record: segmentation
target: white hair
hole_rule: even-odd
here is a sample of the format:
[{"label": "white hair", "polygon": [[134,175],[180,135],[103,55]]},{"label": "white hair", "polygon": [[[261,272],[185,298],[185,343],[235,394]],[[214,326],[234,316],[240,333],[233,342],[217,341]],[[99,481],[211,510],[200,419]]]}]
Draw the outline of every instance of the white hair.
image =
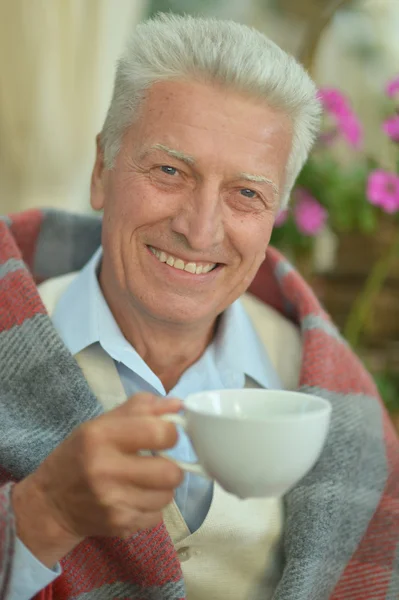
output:
[{"label": "white hair", "polygon": [[306,160],[318,130],[320,114],[320,105],[317,99],[315,85],[301,65],[262,33],[250,27],[231,21],[166,14],[161,14],[138,25],[128,41],[126,50],[118,64],[112,100],[100,137],[106,167],[111,169],[120,148],[123,134],[138,114],[138,106],[145,96],[145,92],[156,82],[168,80],[200,80],[206,82],[217,82],[237,92],[245,93],[258,99],[263,98],[268,106],[280,109],[290,116],[293,123],[293,143],[286,170],[285,185],[281,195],[281,208],[286,207],[295,180]]}]

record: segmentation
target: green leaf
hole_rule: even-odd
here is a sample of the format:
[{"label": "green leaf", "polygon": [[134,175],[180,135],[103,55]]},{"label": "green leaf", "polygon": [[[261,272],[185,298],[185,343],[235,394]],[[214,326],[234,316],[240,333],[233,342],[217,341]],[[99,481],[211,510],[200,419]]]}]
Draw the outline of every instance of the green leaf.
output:
[{"label": "green leaf", "polygon": [[377,212],[372,205],[364,203],[362,209],[359,213],[358,217],[359,221],[359,229],[364,233],[371,233],[376,230],[378,222]]}]

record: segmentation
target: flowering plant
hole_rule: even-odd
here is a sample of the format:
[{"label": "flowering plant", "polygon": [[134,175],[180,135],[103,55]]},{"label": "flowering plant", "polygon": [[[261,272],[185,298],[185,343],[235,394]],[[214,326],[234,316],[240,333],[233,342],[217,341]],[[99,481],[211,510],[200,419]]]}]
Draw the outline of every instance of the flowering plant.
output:
[{"label": "flowering plant", "polygon": [[[397,217],[399,213],[399,176],[397,172],[382,169],[375,160],[368,157],[363,151],[363,127],[346,97],[338,89],[324,88],[319,91],[318,95],[324,110],[324,126],[312,154],[300,174],[292,194],[291,208],[278,215],[272,241],[281,247],[286,242],[291,247],[308,248],[312,246],[312,239],[328,224],[333,231],[353,231],[372,232],[377,228],[379,219],[383,213],[393,214]],[[394,110],[394,115],[387,118],[382,124],[382,131],[395,143],[399,143],[399,77],[387,84],[386,93],[393,103],[397,100],[398,105]],[[346,165],[336,151],[336,143],[343,141],[354,151]]]},{"label": "flowering plant", "polygon": [[292,196],[289,210],[278,214],[272,236],[272,243],[291,255],[294,261],[300,256],[311,252],[317,236],[327,227],[335,233],[350,232],[375,233],[387,218],[398,223],[397,234],[387,252],[370,270],[370,274],[354,305],[347,322],[345,333],[350,342],[356,346],[364,323],[395,259],[399,253],[399,76],[387,84],[385,92],[389,112],[381,125],[381,134],[388,136],[394,146],[397,158],[396,166],[389,170],[367,155],[363,148],[363,127],[345,95],[335,88],[323,88],[317,93],[324,110],[322,131],[311,155],[298,177]]}]

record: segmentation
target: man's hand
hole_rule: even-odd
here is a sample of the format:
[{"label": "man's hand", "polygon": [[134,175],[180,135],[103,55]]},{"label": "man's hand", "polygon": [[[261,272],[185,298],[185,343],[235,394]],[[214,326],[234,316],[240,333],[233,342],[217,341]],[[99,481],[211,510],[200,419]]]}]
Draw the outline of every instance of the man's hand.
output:
[{"label": "man's hand", "polygon": [[160,456],[140,456],[140,450],[163,450],[173,447],[177,440],[176,426],[160,419],[159,415],[178,411],[182,404],[176,400],[159,399],[150,394],[143,393],[135,396],[114,410],[80,426],[61,444],[52,452],[36,471],[13,488],[13,504],[16,517],[18,536],[39,560],[51,567],[84,538],[90,536],[115,536],[126,537],[142,529],[153,527],[162,520],[162,510],[173,500],[175,488],[182,482],[183,474],[177,465]]}]

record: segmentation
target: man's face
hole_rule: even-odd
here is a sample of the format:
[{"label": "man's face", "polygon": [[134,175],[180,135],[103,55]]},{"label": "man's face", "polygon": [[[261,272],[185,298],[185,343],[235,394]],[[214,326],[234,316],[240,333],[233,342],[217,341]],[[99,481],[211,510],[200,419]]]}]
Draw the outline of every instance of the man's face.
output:
[{"label": "man's face", "polygon": [[104,255],[101,278],[104,287],[123,298],[143,314],[159,321],[184,325],[207,325],[247,289],[264,259],[279,203],[279,191],[283,188],[285,169],[292,144],[292,125],[288,116],[257,101],[218,87],[199,83],[169,81],[155,84],[149,91],[140,109],[139,117],[127,131],[113,169],[107,171],[102,165],[102,155],[98,153],[92,180],[92,205],[96,210],[104,209],[103,232]]}]

